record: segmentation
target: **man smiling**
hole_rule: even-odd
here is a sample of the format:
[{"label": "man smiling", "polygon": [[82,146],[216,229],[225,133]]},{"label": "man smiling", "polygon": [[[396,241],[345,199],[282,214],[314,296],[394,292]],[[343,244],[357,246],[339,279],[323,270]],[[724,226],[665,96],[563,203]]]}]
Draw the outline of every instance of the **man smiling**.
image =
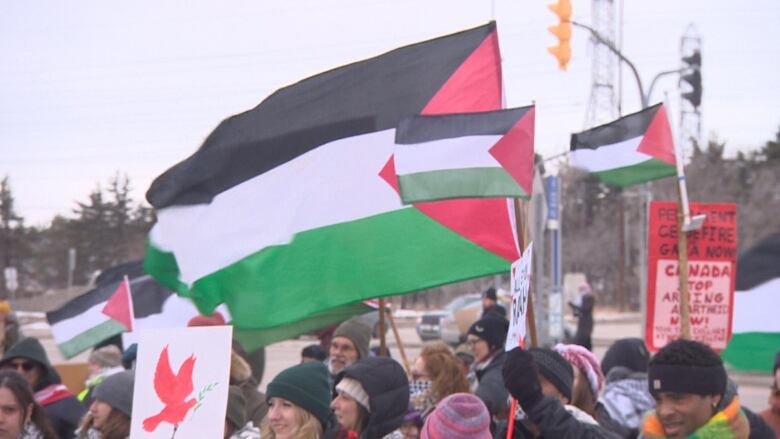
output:
[{"label": "man smiling", "polygon": [[648,439],[663,438],[711,437],[716,438],[748,438],[750,431],[748,420],[740,405],[739,399],[735,397],[724,407],[720,404],[726,390],[728,378],[721,359],[715,352],[703,343],[679,339],[671,342],[659,351],[649,363],[648,378],[649,389],[656,402],[656,410],[647,416],[642,427],[644,437]]}]

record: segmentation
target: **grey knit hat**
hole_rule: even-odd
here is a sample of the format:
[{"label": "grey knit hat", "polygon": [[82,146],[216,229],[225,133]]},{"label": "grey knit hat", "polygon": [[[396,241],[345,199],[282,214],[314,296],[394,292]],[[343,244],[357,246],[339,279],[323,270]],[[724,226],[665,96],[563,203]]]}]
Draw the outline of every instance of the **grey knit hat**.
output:
[{"label": "grey knit hat", "polygon": [[340,324],[333,333],[333,338],[338,337],[344,337],[352,341],[359,354],[359,359],[363,359],[369,357],[369,348],[372,332],[371,327],[362,320],[357,317],[353,317]]},{"label": "grey knit hat", "polygon": [[573,369],[570,363],[556,351],[548,348],[532,348],[527,351],[532,355],[540,374],[553,384],[560,392],[570,400],[572,399],[573,379]]},{"label": "grey knit hat", "polygon": [[105,378],[101,383],[96,386],[93,394],[95,400],[100,400],[108,404],[113,408],[118,410],[129,417],[132,417],[133,390],[134,388],[134,371],[123,371]]}]

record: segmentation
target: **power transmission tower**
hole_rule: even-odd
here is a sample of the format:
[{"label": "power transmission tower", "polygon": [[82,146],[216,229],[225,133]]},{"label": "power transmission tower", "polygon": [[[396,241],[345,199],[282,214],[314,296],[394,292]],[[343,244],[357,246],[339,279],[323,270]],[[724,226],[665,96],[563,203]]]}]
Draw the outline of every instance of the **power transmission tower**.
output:
[{"label": "power transmission tower", "polygon": [[[610,48],[594,36],[591,36],[592,68],[592,80],[590,97],[586,114],[585,129],[616,119],[617,115],[617,105],[615,79],[618,64],[616,56]],[[592,28],[606,41],[615,46],[616,37],[615,0],[591,0],[592,14]]]},{"label": "power transmission tower", "polygon": [[690,24],[681,38],[680,45],[681,73],[680,82],[681,86],[680,93],[681,108],[680,117],[679,143],[684,155],[690,152],[694,143],[700,145],[701,135],[701,112],[700,107],[702,95],[701,57],[701,38],[694,26]]}]

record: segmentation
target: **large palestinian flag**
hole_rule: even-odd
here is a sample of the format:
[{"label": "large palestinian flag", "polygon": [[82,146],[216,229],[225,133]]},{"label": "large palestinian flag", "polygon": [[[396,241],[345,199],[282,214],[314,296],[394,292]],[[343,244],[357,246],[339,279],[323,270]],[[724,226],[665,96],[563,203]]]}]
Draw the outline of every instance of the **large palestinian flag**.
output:
[{"label": "large palestinian flag", "polygon": [[736,291],[734,302],[734,312],[732,328],[732,338],[727,347],[722,353],[722,357],[733,367],[744,370],[771,372],[774,362],[775,354],[780,348],[780,320],[777,315],[780,308],[780,234],[776,234],[762,241],[739,257],[737,265]]},{"label": "large palestinian flag", "polygon": [[506,271],[517,256],[509,201],[495,198],[444,201],[405,206],[400,201],[393,157],[395,129],[402,119],[411,115],[495,110],[500,108],[502,93],[499,46],[494,22],[471,30],[397,49],[375,58],[344,66],[309,78],[274,93],[252,110],[223,120],[198,151],[157,178],[146,195],[156,210],[158,221],[150,233],[145,269],[162,283],[194,301],[202,313],[209,314],[219,303],[227,303],[237,328],[269,328],[296,321],[336,307],[369,298],[406,293],[438,285]]},{"label": "large palestinian flag", "polygon": [[395,162],[402,200],[407,203],[457,198],[490,197],[515,197],[530,198],[534,169],[534,106],[496,111],[439,115],[418,115],[402,120],[396,132]]},{"label": "large palestinian flag", "polygon": [[661,178],[676,175],[675,149],[666,111],[662,103],[621,118],[613,122],[572,135],[570,158],[572,164],[594,174],[605,183],[613,186],[624,187]]}]

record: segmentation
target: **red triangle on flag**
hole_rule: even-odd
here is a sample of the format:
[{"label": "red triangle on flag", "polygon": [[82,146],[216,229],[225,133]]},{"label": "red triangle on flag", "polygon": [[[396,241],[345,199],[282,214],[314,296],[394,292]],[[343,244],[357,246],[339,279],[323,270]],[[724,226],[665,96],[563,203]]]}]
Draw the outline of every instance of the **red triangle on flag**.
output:
[{"label": "red triangle on flag", "polygon": [[661,105],[657,111],[637,149],[637,151],[673,165],[676,164],[674,143],[670,126],[668,120],[664,105]]},{"label": "red triangle on flag", "polygon": [[101,312],[107,316],[123,325],[129,331],[133,331],[133,310],[132,299],[129,285],[129,281],[125,278],[118,287],[106,303]]},{"label": "red triangle on flag", "polygon": [[535,108],[531,108],[489,151],[490,153],[518,184],[528,196],[531,196],[534,171],[534,142]]}]

